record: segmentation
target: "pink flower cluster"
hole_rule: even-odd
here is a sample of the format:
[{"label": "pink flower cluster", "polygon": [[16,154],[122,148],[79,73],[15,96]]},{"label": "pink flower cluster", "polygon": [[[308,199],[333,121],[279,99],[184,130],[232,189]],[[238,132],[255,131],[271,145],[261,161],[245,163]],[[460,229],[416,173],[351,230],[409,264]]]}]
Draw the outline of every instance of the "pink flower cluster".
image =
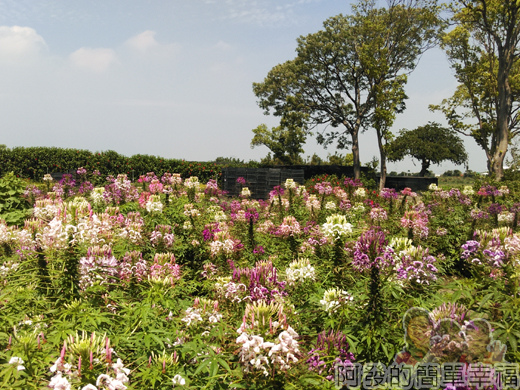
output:
[{"label": "pink flower cluster", "polygon": [[281,225],[277,229],[275,233],[277,236],[284,237],[291,237],[298,236],[301,232],[301,227],[297,219],[293,216],[286,216],[283,220]]},{"label": "pink flower cluster", "polygon": [[150,281],[160,283],[172,285],[181,278],[181,274],[180,265],[176,264],[174,255],[171,253],[156,253],[153,263],[150,267],[148,277]]},{"label": "pink flower cluster", "polygon": [[160,247],[169,248],[173,247],[174,235],[172,232],[172,227],[169,225],[157,225],[155,229],[151,234],[150,238],[150,242],[153,247]]},{"label": "pink flower cluster", "polygon": [[239,285],[245,285],[247,289],[249,298],[252,301],[261,301],[269,303],[278,297],[282,297],[286,295],[285,288],[286,283],[278,280],[276,267],[275,268],[270,260],[266,262],[257,262],[254,268],[236,268],[232,267],[233,271],[232,282],[233,282]]},{"label": "pink flower cluster", "polygon": [[126,174],[119,174],[116,179],[112,176],[107,177],[107,181],[111,182],[105,188],[103,195],[106,203],[116,205],[137,200],[139,196],[137,188],[133,186],[130,180],[128,179]]},{"label": "pink flower cluster", "polygon": [[291,326],[287,325],[286,321],[282,320],[273,322],[269,317],[269,332],[263,335],[257,334],[254,315],[251,316],[252,325],[247,324],[245,315],[241,327],[236,331],[240,334],[236,341],[240,346],[239,357],[239,361],[242,365],[245,372],[261,372],[264,376],[268,376],[270,371],[274,372],[279,371],[285,372],[290,369],[292,365],[298,362],[300,354],[299,345],[297,340],[298,335]]},{"label": "pink flower cluster", "polygon": [[413,236],[422,239],[427,239],[429,232],[428,224],[429,220],[427,212],[422,211],[410,210],[405,212],[404,216],[401,219],[401,227],[410,229],[413,233]]},{"label": "pink flower cluster", "polygon": [[419,246],[416,248],[412,247],[402,251],[399,255],[399,264],[397,268],[397,277],[398,279],[411,281],[420,284],[427,284],[437,279],[436,274],[438,271],[434,264],[436,261],[435,257],[429,254],[429,249]]},{"label": "pink flower cluster", "polygon": [[119,278],[119,264],[116,258],[112,254],[110,247],[106,246],[100,247],[99,246],[88,248],[86,257],[82,257],[79,262],[80,288],[84,290],[96,284],[103,285],[108,285],[116,283]]},{"label": "pink flower cluster", "polygon": [[361,271],[367,270],[373,267],[384,269],[394,265],[394,250],[386,244],[389,244],[383,231],[376,229],[370,229],[372,230],[365,231],[354,245],[352,265],[358,270]]}]

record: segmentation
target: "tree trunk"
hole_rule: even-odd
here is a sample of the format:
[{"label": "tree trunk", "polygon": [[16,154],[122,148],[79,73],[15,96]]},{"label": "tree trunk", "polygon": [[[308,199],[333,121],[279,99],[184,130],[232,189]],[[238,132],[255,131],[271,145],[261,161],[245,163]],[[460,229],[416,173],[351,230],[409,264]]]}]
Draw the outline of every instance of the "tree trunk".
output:
[{"label": "tree trunk", "polygon": [[381,131],[379,128],[376,128],[377,139],[378,141],[378,145],[380,153],[380,176],[379,187],[379,191],[380,193],[384,187],[385,189],[386,178],[387,174],[386,153],[385,149],[384,148]]},{"label": "tree trunk", "polygon": [[360,179],[361,175],[361,166],[359,150],[359,137],[358,139],[359,132],[359,128],[356,128],[352,133],[352,146],[353,162],[353,166],[355,179]]},{"label": "tree trunk", "polygon": [[498,99],[497,112],[496,147],[492,157],[492,164],[491,168],[496,180],[499,181],[503,179],[503,164],[509,143],[509,117],[511,110],[511,90],[508,77],[510,67],[508,64],[510,55],[507,51],[501,55],[499,53],[499,62],[497,79]]},{"label": "tree trunk", "polygon": [[427,172],[429,167],[430,167],[430,161],[426,159],[425,158],[422,162],[422,165],[421,170],[419,176],[423,177],[425,176]]}]

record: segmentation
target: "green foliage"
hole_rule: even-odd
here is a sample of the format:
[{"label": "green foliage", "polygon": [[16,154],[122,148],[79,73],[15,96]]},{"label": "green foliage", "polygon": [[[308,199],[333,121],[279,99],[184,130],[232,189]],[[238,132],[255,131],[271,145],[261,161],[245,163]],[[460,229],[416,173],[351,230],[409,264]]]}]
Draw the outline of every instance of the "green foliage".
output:
[{"label": "green foliage", "polygon": [[303,145],[306,141],[307,135],[301,127],[291,124],[285,127],[279,126],[269,130],[264,123],[253,130],[254,136],[251,142],[251,147],[264,145],[273,153],[273,157],[270,163],[274,165],[295,165],[302,164],[303,160],[300,155],[303,151]]},{"label": "green foliage", "polygon": [[456,135],[453,131],[434,122],[431,122],[426,125],[420,126],[413,130],[401,130],[400,135],[391,142],[387,148],[389,160],[394,161],[402,160],[405,156],[409,156],[420,161],[422,166],[420,176],[424,176],[431,164],[439,164],[445,161],[450,161],[456,164],[464,164],[467,160],[467,156],[462,139]]},{"label": "green foliage", "polygon": [[13,172],[11,172],[0,178],[0,219],[5,220],[8,224],[15,225],[23,224],[23,222],[29,215],[31,206],[22,196],[25,190],[25,182],[15,176]]},{"label": "green foliage", "polygon": [[433,43],[439,25],[436,15],[437,8],[426,1],[414,2],[414,6],[409,6],[403,1],[392,2],[388,8],[376,8],[375,2],[362,0],[353,7],[353,14],[348,16],[340,15],[325,20],[323,30],[299,38],[296,58],[274,67],[262,83],[253,83],[254,94],[259,98],[259,105],[267,114],[271,111],[281,118],[282,124],[289,123],[295,115],[306,129],[326,124],[333,129],[324,134],[318,134],[318,141],[326,145],[336,141],[339,148],[352,147],[354,169],[356,177],[360,177],[360,163],[358,139],[360,131],[374,125],[381,129],[382,124],[388,125],[396,112],[403,111],[405,96],[403,89],[407,78],[401,73],[410,71],[415,68],[418,57]]},{"label": "green foliage", "polygon": [[328,154],[327,159],[328,164],[332,165],[347,166],[352,166],[353,164],[353,157],[352,153],[348,153],[343,155],[338,155],[337,151],[332,155],[333,154]]},{"label": "green foliage", "polygon": [[166,172],[179,173],[184,177],[195,176],[204,181],[211,179],[219,178],[221,174],[220,167],[214,163],[192,162],[174,159],[167,159],[156,156],[142,155],[138,154],[128,157],[121,155],[114,151],[98,152],[94,153],[87,150],[57,148],[53,147],[17,147],[12,149],[0,149],[0,174],[4,175],[11,171],[20,177],[40,181],[45,174],[57,172],[75,172],[78,168],[83,167],[87,170],[91,181],[95,183],[96,177],[91,175],[93,171],[98,170],[102,179],[110,175],[116,176],[121,173],[127,174],[129,178],[136,179],[150,171],[160,176]]},{"label": "green foliage", "polygon": [[[509,267],[502,277],[494,278],[471,263],[461,259],[461,245],[473,235],[474,228],[489,230],[496,223],[492,217],[472,223],[471,212],[476,207],[486,210],[494,202],[508,209],[518,207],[520,184],[510,181],[508,194],[495,199],[477,194],[461,196],[438,189],[421,194],[395,193],[396,197],[387,197],[358,187],[361,183],[330,175],[322,175],[307,182],[306,190],[289,185],[270,202],[228,198],[217,193],[210,195],[197,187],[189,194],[183,191],[158,195],[164,207],[161,213],[150,212],[136,202],[88,213],[74,213],[66,201],[59,206],[68,213],[53,221],[35,218],[28,221],[25,229],[1,226],[2,250],[0,274],[0,388],[35,389],[47,387],[53,374],[48,370],[58,359],[66,339],[65,360],[76,366],[82,356],[82,376],[71,379],[80,388],[107,371],[108,362],[104,346],[100,358],[90,368],[88,351],[106,339],[130,372],[129,389],[154,388],[172,388],[173,380],[185,381],[185,388],[312,389],[333,389],[333,384],[316,371],[309,371],[307,360],[319,333],[333,331],[342,333],[357,362],[380,361],[388,365],[404,347],[403,316],[411,306],[432,310],[445,302],[457,302],[490,321],[497,337],[507,346],[507,360],[517,362],[520,331],[519,302],[512,290],[520,276],[519,270]],[[249,288],[251,269],[256,263],[273,265],[287,295],[273,295],[257,301],[271,309],[276,318],[255,317],[258,324],[250,333],[274,343],[279,337],[269,329],[269,324],[287,322],[298,334],[298,359],[285,371],[270,365],[267,377],[240,361],[241,344],[237,340],[251,300]],[[419,213],[427,210],[428,237],[413,238],[436,257],[437,279],[425,283],[397,277],[398,259],[379,273],[375,267],[361,271],[354,266],[354,254],[360,234],[370,229],[384,231],[387,238],[405,238],[408,228],[402,226],[402,219]],[[179,265],[179,278],[170,279],[153,278],[150,272],[139,281],[135,273],[129,281],[121,273],[107,278],[102,265],[112,261],[117,270],[128,251],[137,251],[148,271],[160,264],[155,255],[171,252],[170,265]],[[109,244],[114,257],[87,269],[93,284],[83,283],[79,266],[98,243]],[[327,234],[328,217],[336,223],[343,219],[354,226],[338,239]],[[290,277],[294,264],[311,266],[313,277],[295,281]],[[213,244],[227,236],[234,250],[215,254]],[[325,293],[337,288],[341,302],[327,308]],[[225,286],[233,275],[243,271],[243,276],[234,298],[232,285]],[[156,240],[159,225],[173,234],[171,243]],[[60,220],[67,234],[59,236],[61,243],[48,239],[51,227],[58,232]],[[142,226],[127,225],[127,219],[137,220],[136,211],[143,219]],[[499,185],[479,178],[475,184],[475,190],[487,185]],[[378,220],[371,215],[378,208],[388,217]],[[291,222],[292,234],[284,234],[281,227]],[[94,243],[81,240],[88,234],[97,234]],[[140,192],[150,189],[146,183],[138,183]],[[337,355],[322,356],[330,365]],[[23,359],[25,369],[18,370],[18,360],[13,358]],[[58,247],[43,247],[42,242],[54,243]],[[347,291],[353,300],[341,301]],[[139,268],[135,261],[124,270]],[[321,183],[321,195],[314,186]],[[325,192],[323,182],[331,183]],[[21,245],[34,245],[29,251]],[[21,181],[11,175],[9,181]],[[80,233],[81,227],[93,227]],[[130,237],[129,228],[136,229]]]},{"label": "green foliage", "polygon": [[242,167],[246,165],[244,161],[237,158],[231,157],[217,157],[213,162],[217,165],[221,166],[230,167]]},{"label": "green foliage", "polygon": [[503,177],[503,164],[508,148],[508,144],[519,132],[518,104],[520,93],[520,86],[518,79],[520,68],[519,57],[520,23],[520,4],[515,0],[483,0],[476,2],[468,2],[461,0],[455,0],[450,4],[454,15],[452,20],[457,26],[442,36],[442,46],[447,54],[459,84],[453,96],[442,101],[441,105],[432,105],[431,108],[443,112],[451,127],[462,134],[472,137],[485,153],[489,172],[495,175],[499,181]]}]

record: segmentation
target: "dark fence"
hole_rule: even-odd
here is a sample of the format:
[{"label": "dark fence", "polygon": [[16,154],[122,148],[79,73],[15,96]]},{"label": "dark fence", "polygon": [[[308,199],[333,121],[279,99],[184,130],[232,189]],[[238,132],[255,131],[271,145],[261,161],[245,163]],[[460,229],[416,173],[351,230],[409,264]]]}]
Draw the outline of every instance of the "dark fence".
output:
[{"label": "dark fence", "polygon": [[393,188],[399,191],[407,187],[412,189],[414,191],[424,191],[428,190],[429,185],[433,183],[438,185],[438,178],[434,177],[422,177],[400,176],[386,176],[385,187],[389,188]]},{"label": "dark fence", "polygon": [[276,186],[283,184],[289,178],[300,184],[304,184],[304,171],[300,169],[262,168],[222,168],[222,177],[223,189],[228,192],[230,196],[239,196],[242,186],[236,182],[239,177],[245,178],[246,182],[245,187],[248,187],[252,194],[252,198],[259,199],[267,199],[271,190]]},{"label": "dark fence", "polygon": [[[338,178],[342,176],[354,178],[354,170],[352,166],[326,165],[296,165],[289,168],[296,169],[302,169],[304,172],[304,180],[307,180],[313,177],[326,174],[331,175],[336,175]],[[361,167],[361,173],[366,177],[371,177],[375,179],[374,171],[366,167]],[[283,167],[284,169],[287,167]]]},{"label": "dark fence", "polygon": [[[353,167],[349,166],[325,165],[298,165],[289,167],[247,168],[222,168],[222,188],[229,193],[230,196],[239,196],[242,186],[236,182],[237,178],[242,177],[246,180],[246,185],[252,193],[252,198],[259,199],[267,199],[271,190],[276,186],[281,185],[289,178],[300,184],[313,177],[326,174],[331,175],[350,177],[354,177],[354,172]],[[369,176],[373,171],[363,166],[361,170],[364,175]]]}]

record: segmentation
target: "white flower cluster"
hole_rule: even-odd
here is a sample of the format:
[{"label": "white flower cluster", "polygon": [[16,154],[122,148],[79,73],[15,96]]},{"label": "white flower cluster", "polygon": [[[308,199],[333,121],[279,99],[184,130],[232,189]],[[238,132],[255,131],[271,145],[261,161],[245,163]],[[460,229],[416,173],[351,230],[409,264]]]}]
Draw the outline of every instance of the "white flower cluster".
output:
[{"label": "white flower cluster", "polygon": [[150,213],[161,213],[164,207],[161,201],[160,200],[160,196],[158,195],[151,195],[146,203],[146,210]]},{"label": "white flower cluster", "polygon": [[298,260],[293,261],[285,271],[287,283],[292,286],[298,283],[303,283],[307,280],[315,280],[315,267],[311,266],[310,262],[308,258],[303,258]]},{"label": "white flower cluster", "polygon": [[212,205],[207,208],[205,214],[210,215],[211,215],[215,222],[223,222],[227,220],[228,218],[226,214],[219,205]]},{"label": "white flower cluster", "polygon": [[441,189],[437,186],[437,184],[436,183],[431,183],[428,187],[429,190],[432,191],[437,191]]},{"label": "white flower cluster", "polygon": [[217,222],[223,222],[227,220],[228,218],[226,214],[223,210],[219,210],[221,211],[217,211],[214,216],[214,220]]},{"label": "white flower cluster", "polygon": [[353,301],[353,296],[346,291],[337,289],[338,288],[333,288],[325,291],[323,298],[320,302],[324,309],[330,315],[337,311],[341,306],[350,305]]},{"label": "white flower cluster", "polygon": [[65,203],[67,208],[67,221],[72,222],[75,218],[88,217],[90,214],[91,206],[87,199],[81,196],[77,196],[71,201]]},{"label": "white flower cluster", "polygon": [[216,256],[221,253],[228,255],[232,254],[235,246],[235,242],[230,237],[228,231],[220,231],[215,233],[213,241],[209,244],[210,248],[210,252],[212,257]]},{"label": "white flower cluster", "polygon": [[392,248],[397,257],[399,257],[401,251],[405,251],[412,247],[413,243],[411,239],[406,238],[402,237],[393,237],[390,241],[389,245],[388,246]]},{"label": "white flower cluster", "polygon": [[180,375],[178,374],[172,378],[173,386],[177,385],[184,386],[186,382],[184,378]]},{"label": "white flower cluster", "polygon": [[44,227],[42,233],[36,233],[36,240],[38,244],[42,249],[47,250],[56,250],[65,249],[68,245],[68,234],[66,228],[60,219],[54,218],[48,225]]},{"label": "white flower cluster", "polygon": [[247,292],[247,288],[244,284],[240,283],[235,283],[231,281],[231,277],[218,277],[215,284],[215,288],[216,292],[219,297],[224,297],[232,302],[240,302],[243,300],[248,298]]},{"label": "white flower cluster", "polygon": [[244,198],[247,198],[251,196],[251,192],[248,187],[243,187],[241,192],[240,196]]},{"label": "white flower cluster", "polygon": [[351,208],[350,210],[353,212],[362,214],[363,213],[365,212],[365,206],[361,203],[355,203]]},{"label": "white flower cluster", "polygon": [[498,190],[498,196],[502,196],[507,195],[511,192],[510,191],[507,186],[501,186]]},{"label": "white flower cluster", "polygon": [[62,203],[60,199],[39,199],[41,200],[36,200],[33,211],[33,214],[36,218],[48,221],[53,219],[55,217],[61,212],[62,208]]},{"label": "white flower cluster", "polygon": [[[126,390],[127,386],[124,384],[129,382],[128,376],[130,372],[130,369],[124,367],[123,363],[119,357],[116,363],[111,364],[111,367],[115,374],[115,378],[110,376],[107,374],[100,374],[97,378],[96,385],[88,384],[80,390],[100,390],[104,389],[119,390]],[[73,388],[69,380],[72,380],[80,375],[78,368],[73,366],[69,363],[65,363],[63,358],[59,357],[50,369],[50,370],[54,375],[49,382],[48,387],[55,390],[72,390]]]},{"label": "white flower cluster", "polygon": [[341,239],[347,235],[352,232],[352,226],[346,219],[344,215],[335,214],[326,218],[326,223],[322,225],[323,234],[327,237],[334,239],[334,241]]},{"label": "white flower cluster", "polygon": [[181,320],[189,327],[198,323],[206,322],[206,321],[210,324],[215,324],[219,322],[222,318],[222,314],[215,310],[204,310],[204,308],[198,307],[188,307],[185,312],[185,316]]},{"label": "white flower cluster", "polygon": [[329,201],[325,204],[324,208],[327,210],[332,210],[336,209],[336,206],[335,202],[331,201]]},{"label": "white flower cluster", "polygon": [[122,360],[118,358],[116,363],[112,363],[112,368],[115,372],[116,376],[117,377],[113,378],[106,374],[99,375],[96,382],[96,386],[104,385],[110,389],[119,389],[124,390],[128,387],[123,384],[129,382],[128,376],[130,373],[130,369],[124,367]]},{"label": "white flower cluster", "polygon": [[467,196],[475,195],[474,194],[475,192],[472,186],[468,185],[467,185],[465,186],[464,187],[462,193]]},{"label": "white flower cluster", "polygon": [[272,206],[282,207],[286,210],[288,210],[290,206],[289,200],[285,198],[281,198],[281,202],[280,204],[280,199],[276,196],[272,198],[271,201]]},{"label": "white flower cluster", "polygon": [[296,189],[298,187],[298,183],[295,182],[294,179],[289,178],[285,180],[284,187],[287,189]]},{"label": "white flower cluster", "polygon": [[316,195],[312,194],[313,195],[309,195],[308,199],[306,201],[306,208],[309,210],[320,210],[321,208],[321,203],[317,197]]},{"label": "white flower cluster", "polygon": [[90,195],[90,199],[91,198],[94,205],[100,205],[105,203],[105,199],[103,195],[105,188],[101,187],[96,187],[91,191]]},{"label": "white flower cluster", "polygon": [[21,371],[25,370],[24,361],[19,357],[14,356],[10,358],[9,363],[11,365],[16,366],[17,371]]},{"label": "white flower cluster", "polygon": [[210,250],[212,258],[220,253],[224,253],[227,255],[233,253],[234,243],[235,242],[231,239],[227,239],[223,241],[214,241],[209,244],[210,246]]},{"label": "white flower cluster", "polygon": [[241,334],[236,340],[237,344],[242,344],[239,354],[239,360],[244,367],[244,372],[260,371],[264,376],[269,376],[268,368],[272,367],[279,370],[286,371],[291,368],[291,363],[298,362],[299,348],[298,343],[296,339],[298,335],[289,325],[287,329],[282,331],[274,342],[265,341],[263,337],[258,335],[249,335],[240,328],[237,332]]},{"label": "white flower cluster", "polygon": [[374,222],[379,222],[384,221],[388,219],[388,216],[386,210],[380,207],[375,207],[371,209],[369,216]]},{"label": "white flower cluster", "polygon": [[191,188],[198,189],[200,185],[198,178],[199,177],[193,176],[190,177],[184,181],[184,186],[191,189]]},{"label": "white flower cluster", "polygon": [[191,326],[193,322],[194,325],[198,322],[202,322],[203,320],[199,310],[195,308],[191,307],[190,307],[185,310],[185,315],[181,320],[181,321],[186,322],[187,326]]},{"label": "white flower cluster", "polygon": [[19,264],[18,262],[11,262],[7,261],[9,262],[4,262],[0,267],[0,278],[4,278],[12,271],[16,271],[17,268],[18,270]]},{"label": "white flower cluster", "polygon": [[507,211],[503,212],[501,212],[501,213],[497,215],[498,222],[500,222],[509,225],[513,223],[514,222],[515,214]]},{"label": "white flower cluster", "polygon": [[142,229],[142,224],[138,222],[134,222],[128,221],[125,226],[121,228],[119,232],[119,236],[122,238],[127,239],[133,243],[136,244],[140,244],[141,242],[142,237],[141,233]]},{"label": "white flower cluster", "polygon": [[184,215],[188,217],[197,217],[201,216],[201,215],[200,211],[196,208],[194,206],[192,203],[188,203],[184,205]]},{"label": "white flower cluster", "polygon": [[4,221],[0,221],[0,244],[6,245],[10,245],[14,243],[16,240],[16,235],[14,230],[12,227],[8,227]]},{"label": "white flower cluster", "polygon": [[353,195],[359,197],[363,198],[367,196],[367,192],[366,192],[365,188],[361,187],[359,187],[354,191]]},{"label": "white flower cluster", "polygon": [[113,283],[117,280],[119,261],[112,255],[108,246],[104,246],[102,249],[106,252],[106,255],[92,255],[80,258],[78,267],[79,279],[79,285],[82,290],[84,290],[95,285],[100,285]]}]

